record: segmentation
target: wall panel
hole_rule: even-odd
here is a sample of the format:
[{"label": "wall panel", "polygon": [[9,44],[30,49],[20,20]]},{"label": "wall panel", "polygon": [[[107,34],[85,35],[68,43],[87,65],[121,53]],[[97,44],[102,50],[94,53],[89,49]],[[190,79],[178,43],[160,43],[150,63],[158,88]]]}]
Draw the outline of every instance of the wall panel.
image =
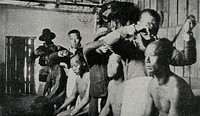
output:
[{"label": "wall panel", "polygon": [[144,5],[145,3],[145,9],[150,8],[150,6],[151,0],[145,0]]},{"label": "wall panel", "polygon": [[[199,17],[198,16],[198,10],[197,12],[198,8],[198,0],[188,0],[188,15],[192,14],[193,15],[196,17]],[[197,18],[197,19],[198,19],[199,18]]]},{"label": "wall panel", "polygon": [[176,26],[177,24],[177,2],[179,1],[175,0],[169,0],[169,26]]},{"label": "wall panel", "polygon": [[149,8],[156,10],[157,10],[157,0],[151,0],[151,7]]},{"label": "wall panel", "polygon": [[178,0],[178,25],[183,24],[186,18],[187,14],[187,0]]}]

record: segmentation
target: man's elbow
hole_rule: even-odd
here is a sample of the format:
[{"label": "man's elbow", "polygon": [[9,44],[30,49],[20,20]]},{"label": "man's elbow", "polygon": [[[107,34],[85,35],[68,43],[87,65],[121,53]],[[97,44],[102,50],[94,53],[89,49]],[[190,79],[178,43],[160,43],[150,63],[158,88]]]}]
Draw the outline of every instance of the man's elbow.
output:
[{"label": "man's elbow", "polygon": [[185,65],[192,65],[192,64],[196,63],[197,59],[197,57],[196,50],[194,50],[192,54],[188,55],[188,56],[185,60]]},{"label": "man's elbow", "polygon": [[89,53],[89,48],[87,47],[87,43],[83,48],[83,53],[84,57],[87,57]]},{"label": "man's elbow", "polygon": [[83,49],[83,55],[86,55],[88,51],[86,46],[84,46]]}]

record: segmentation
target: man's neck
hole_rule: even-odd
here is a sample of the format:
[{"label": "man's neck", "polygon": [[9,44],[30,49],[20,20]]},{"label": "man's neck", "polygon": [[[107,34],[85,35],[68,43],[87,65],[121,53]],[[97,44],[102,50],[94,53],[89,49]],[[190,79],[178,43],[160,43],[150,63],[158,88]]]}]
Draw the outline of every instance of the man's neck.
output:
[{"label": "man's neck", "polygon": [[117,86],[124,82],[124,77],[122,76],[118,76],[118,77],[113,79],[116,86],[117,84]]},{"label": "man's neck", "polygon": [[53,42],[47,42],[49,43],[46,42],[42,44],[44,44],[44,46],[48,47],[54,44]]},{"label": "man's neck", "polygon": [[56,70],[54,69],[60,64],[55,64],[48,67],[52,70]]},{"label": "man's neck", "polygon": [[168,82],[169,78],[172,74],[172,72],[168,69],[164,69],[166,70],[161,70],[158,72],[154,74],[154,76],[157,80],[159,85],[162,86],[160,85],[164,85]]},{"label": "man's neck", "polygon": [[82,71],[79,76],[81,77],[79,78],[83,78],[83,76],[85,72],[86,71]]},{"label": "man's neck", "polygon": [[79,44],[79,45],[75,47],[71,46],[70,45],[70,49],[77,49],[81,47],[81,44]]},{"label": "man's neck", "polygon": [[75,52],[78,51],[76,50],[82,46],[78,47],[75,47],[77,48],[71,47],[70,46],[69,51],[73,54],[75,54]]}]

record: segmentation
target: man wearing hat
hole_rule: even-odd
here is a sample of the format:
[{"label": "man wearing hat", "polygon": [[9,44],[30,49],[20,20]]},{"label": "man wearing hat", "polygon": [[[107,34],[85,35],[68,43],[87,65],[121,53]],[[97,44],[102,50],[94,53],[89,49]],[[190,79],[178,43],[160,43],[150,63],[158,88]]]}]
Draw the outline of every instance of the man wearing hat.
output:
[{"label": "man wearing hat", "polygon": [[43,28],[42,34],[39,38],[40,41],[44,41],[43,45],[39,46],[31,55],[30,58],[31,56],[31,61],[33,61],[37,58],[39,57],[39,63],[42,68],[40,69],[39,74],[39,80],[40,84],[39,82],[38,95],[41,96],[42,96],[44,89],[45,84],[46,82],[47,76],[49,72],[47,64],[47,62],[49,55],[55,52],[58,52],[60,50],[64,50],[65,48],[60,46],[54,45],[55,44],[51,41],[56,37],[55,33],[51,32],[51,30],[47,28],[45,28],[44,30]]}]

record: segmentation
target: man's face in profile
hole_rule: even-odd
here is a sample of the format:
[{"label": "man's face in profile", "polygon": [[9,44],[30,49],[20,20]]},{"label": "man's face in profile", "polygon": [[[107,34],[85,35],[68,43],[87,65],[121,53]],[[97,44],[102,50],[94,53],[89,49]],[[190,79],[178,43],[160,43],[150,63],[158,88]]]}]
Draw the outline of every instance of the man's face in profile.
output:
[{"label": "man's face in profile", "polygon": [[156,44],[151,44],[147,46],[145,53],[145,59],[146,69],[148,73],[153,73],[158,72],[161,68],[161,67],[165,66],[166,62],[167,62],[167,58],[165,57],[166,55],[159,54],[161,53],[159,51],[161,50],[158,50]]}]

